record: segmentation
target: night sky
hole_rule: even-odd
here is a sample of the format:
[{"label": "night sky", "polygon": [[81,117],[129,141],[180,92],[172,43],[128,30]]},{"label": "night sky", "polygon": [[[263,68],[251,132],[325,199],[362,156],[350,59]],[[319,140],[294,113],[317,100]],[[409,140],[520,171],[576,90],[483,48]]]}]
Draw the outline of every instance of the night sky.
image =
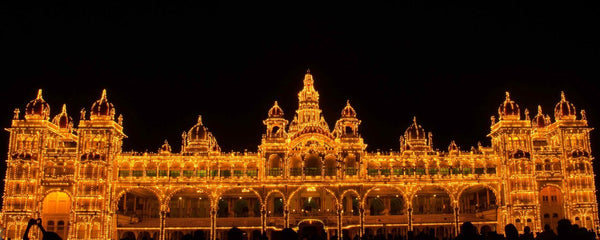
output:
[{"label": "night sky", "polygon": [[[1,52],[0,123],[9,128],[14,108],[24,108],[41,87],[44,91],[44,98],[51,106],[52,117],[58,113],[62,104],[67,102],[68,112],[78,122],[80,108],[88,109],[106,87],[109,100],[124,117],[125,151],[156,151],[166,138],[177,153],[180,149],[181,133],[194,125],[199,114],[224,151],[255,151],[265,130],[262,123],[274,101],[278,101],[290,121],[298,105],[297,95],[307,68],[313,73],[324,117],[332,128],[348,98],[363,123],[359,130],[368,145],[368,151],[399,149],[399,137],[411,123],[414,115],[425,130],[433,132],[434,148],[445,150],[452,139],[465,151],[480,141],[487,146],[491,115],[497,115],[497,109],[507,90],[523,110],[528,107],[532,118],[536,113],[538,103],[553,119],[553,110],[562,89],[578,110],[585,108],[591,127],[600,127],[600,113],[597,101],[600,59],[599,11],[597,6],[587,6],[578,2],[494,1],[448,1],[442,4],[428,1],[407,0],[384,3],[341,3],[325,5],[321,2],[269,3],[258,1],[232,2],[192,1],[171,5],[148,2],[141,3],[109,2],[82,3],[48,2],[32,7],[30,3],[2,5],[0,14]],[[0,139],[0,154],[6,154],[9,135],[5,132]],[[600,145],[599,132],[593,132],[592,146],[597,150]]]}]

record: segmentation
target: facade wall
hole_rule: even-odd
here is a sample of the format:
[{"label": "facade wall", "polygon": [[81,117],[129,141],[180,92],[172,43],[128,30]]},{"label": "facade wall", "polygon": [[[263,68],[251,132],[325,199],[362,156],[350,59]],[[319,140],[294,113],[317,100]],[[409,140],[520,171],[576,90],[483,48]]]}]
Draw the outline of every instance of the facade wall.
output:
[{"label": "facade wall", "polygon": [[[588,126],[584,111],[578,117],[575,108],[563,97],[555,108],[555,122],[541,112],[531,120],[527,112],[522,116],[517,104],[507,96],[499,109],[498,119],[493,117],[490,131],[491,147],[480,146],[464,151],[452,142],[447,151],[433,151],[431,137],[415,119],[400,139],[399,152],[368,152],[359,132],[360,121],[349,102],[331,131],[319,109],[318,92],[314,89],[312,75],[307,72],[299,99],[299,108],[292,121],[287,121],[276,102],[264,123],[266,127],[258,152],[226,153],[221,151],[215,138],[199,118],[197,124],[183,134],[181,152],[175,154],[166,140],[156,153],[122,152],[123,130],[121,116],[115,118],[115,107],[107,101],[105,91],[88,112],[82,111],[76,129],[64,106],[61,113],[50,119],[48,106],[40,94],[26,106],[24,117],[16,110],[9,132],[10,136],[1,222],[6,236],[15,239],[23,234],[30,218],[42,218],[42,225],[66,239],[110,239],[133,238],[177,239],[186,234],[203,235],[212,239],[223,239],[228,228],[239,227],[252,239],[263,233],[272,234],[287,227],[301,230],[308,226],[322,227],[326,235],[398,234],[434,230],[439,238],[457,235],[461,222],[469,221],[479,228],[488,227],[501,233],[505,224],[514,223],[521,232],[527,225],[535,232],[542,231],[544,223],[554,226],[563,217],[595,231],[599,225]],[[39,238],[39,231],[31,231],[32,238]]]}]

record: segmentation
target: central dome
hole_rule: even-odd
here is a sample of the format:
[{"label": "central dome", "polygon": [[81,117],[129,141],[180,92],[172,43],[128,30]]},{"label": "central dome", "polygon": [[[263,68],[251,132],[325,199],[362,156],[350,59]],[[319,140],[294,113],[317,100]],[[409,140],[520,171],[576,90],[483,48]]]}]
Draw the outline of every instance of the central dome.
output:
[{"label": "central dome", "polygon": [[520,118],[520,110],[518,104],[511,100],[509,92],[506,92],[506,97],[504,102],[499,106],[498,111],[501,120],[519,120]]}]

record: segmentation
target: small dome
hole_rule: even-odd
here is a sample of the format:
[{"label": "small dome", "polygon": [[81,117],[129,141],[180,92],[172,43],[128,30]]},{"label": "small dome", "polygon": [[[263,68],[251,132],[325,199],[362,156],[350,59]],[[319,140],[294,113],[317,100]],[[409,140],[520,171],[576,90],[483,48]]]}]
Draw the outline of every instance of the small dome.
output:
[{"label": "small dome", "polygon": [[561,91],[561,98],[560,102],[556,104],[554,111],[555,120],[567,120],[565,119],[575,120],[576,118],[576,109],[574,105],[568,101],[566,99],[564,92]]},{"label": "small dome", "polygon": [[105,88],[102,92],[101,98],[95,102],[93,104],[91,108],[91,118],[102,117],[107,117],[114,118],[115,111],[114,107],[112,103],[108,102],[106,94],[106,90]]},{"label": "small dome", "polygon": [[60,113],[53,118],[52,122],[60,128],[69,128],[70,124],[72,121],[72,119],[68,116],[66,108],[66,104],[63,104],[61,113]]},{"label": "small dome", "polygon": [[350,105],[349,100],[347,100],[347,104],[342,111],[342,117],[351,118],[355,118],[357,116],[356,112],[352,106]]},{"label": "small dome", "polygon": [[276,100],[273,105],[268,112],[268,117],[271,118],[282,118],[284,115],[283,110],[278,106],[278,102]]},{"label": "small dome", "polygon": [[208,132],[205,126],[203,126],[202,121],[201,115],[199,115],[198,119],[198,123],[191,128],[188,133],[189,141],[193,141],[204,140],[207,138]]},{"label": "small dome", "polygon": [[416,121],[416,117],[414,117],[413,120],[413,124],[408,127],[405,132],[404,135],[406,139],[407,140],[422,139],[426,139],[427,137],[424,129],[419,125],[418,125]]},{"label": "small dome", "polygon": [[509,92],[506,92],[506,97],[504,102],[499,106],[498,111],[501,121],[502,119],[519,120],[520,118],[520,111],[519,107],[515,102],[510,99],[510,95]]},{"label": "small dome", "polygon": [[26,119],[35,118],[47,119],[49,118],[50,108],[48,103],[43,99],[42,94],[42,89],[39,89],[38,92],[36,99],[30,101],[26,106],[25,111],[25,115]]},{"label": "small dome", "polygon": [[546,115],[543,114],[541,106],[538,105],[538,112],[536,116],[532,119],[532,125],[535,127],[542,128],[548,126],[550,122]]}]

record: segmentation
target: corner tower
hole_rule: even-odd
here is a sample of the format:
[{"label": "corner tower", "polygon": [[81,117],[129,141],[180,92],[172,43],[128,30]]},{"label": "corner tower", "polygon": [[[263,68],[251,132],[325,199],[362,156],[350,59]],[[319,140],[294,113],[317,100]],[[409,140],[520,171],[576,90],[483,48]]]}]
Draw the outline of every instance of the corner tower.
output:
[{"label": "corner tower", "polygon": [[87,119],[85,110],[81,110],[81,117],[78,128],[78,142],[77,157],[78,165],[75,177],[78,185],[75,189],[75,200],[73,212],[76,224],[71,227],[71,236],[78,239],[105,238],[111,238],[116,229],[116,221],[115,214],[111,208],[116,200],[111,197],[114,190],[112,183],[117,180],[116,157],[122,152],[122,140],[126,137],[123,132],[122,119],[121,115],[115,122],[115,108],[108,100],[106,90],[103,90],[100,99],[93,103],[90,110],[90,115]]}]

